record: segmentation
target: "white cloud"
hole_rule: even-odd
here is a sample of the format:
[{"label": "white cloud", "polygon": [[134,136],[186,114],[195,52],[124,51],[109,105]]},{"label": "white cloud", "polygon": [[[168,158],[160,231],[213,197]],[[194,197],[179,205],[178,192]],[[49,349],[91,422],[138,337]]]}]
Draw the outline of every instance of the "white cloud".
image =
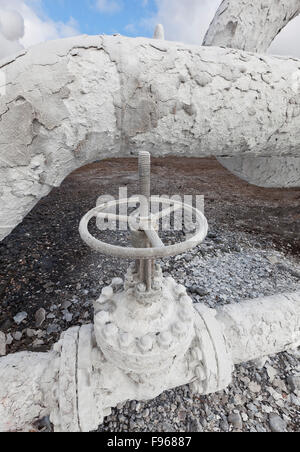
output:
[{"label": "white cloud", "polygon": [[0,6],[0,59],[17,52],[23,48],[19,41],[24,35],[24,22],[22,16],[16,11],[10,11],[2,10]]},{"label": "white cloud", "polygon": [[97,0],[96,3],[96,8],[100,11],[104,13],[114,13],[118,12],[122,9],[123,5],[121,1],[119,0]]},{"label": "white cloud", "polygon": [[165,29],[166,39],[171,40],[184,42],[185,43],[201,45],[205,34],[214,16],[217,9],[221,2],[221,0],[156,0],[158,12],[151,25],[154,27],[156,23],[162,23]]},{"label": "white cloud", "polygon": [[79,33],[77,24],[75,20],[71,18],[68,23],[60,22],[56,22],[47,17],[43,12],[40,0],[0,0],[0,59],[17,52],[21,49],[44,41],[66,37],[75,35]]}]

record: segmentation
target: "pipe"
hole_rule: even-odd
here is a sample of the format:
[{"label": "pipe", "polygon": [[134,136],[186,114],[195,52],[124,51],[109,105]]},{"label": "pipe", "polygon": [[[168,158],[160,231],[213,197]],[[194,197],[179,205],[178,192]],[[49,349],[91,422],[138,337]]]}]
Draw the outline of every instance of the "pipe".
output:
[{"label": "pipe", "polygon": [[300,292],[278,295],[246,301],[236,304],[224,306],[217,309],[217,320],[224,325],[224,335],[226,339],[227,348],[233,360],[234,364],[237,364],[262,358],[268,355],[273,355],[300,346]]},{"label": "pipe", "polygon": [[[95,324],[72,328],[63,334],[60,340],[49,353],[20,353],[0,358],[0,431],[24,430],[31,423],[46,415],[50,415],[55,431],[77,432],[95,430],[112,408],[129,400],[150,400],[166,390],[190,383],[192,391],[202,394],[207,394],[224,389],[231,383],[233,365],[280,352],[300,345],[300,293],[280,295],[247,301],[213,310],[201,305],[189,306],[189,297],[183,294],[184,287],[176,285],[178,295],[192,311],[192,320],[189,311],[180,311],[186,315],[185,323],[175,325],[172,332],[177,335],[179,347],[174,356],[170,352],[170,337],[165,332],[159,339],[161,357],[151,363],[154,358],[147,350],[147,342],[136,362],[128,335],[122,335],[117,355],[112,345],[109,354],[106,348],[100,349],[99,344],[103,322],[110,314],[104,310],[95,315]],[[192,329],[186,348],[180,353],[182,347],[180,343],[185,325]],[[110,333],[106,338],[113,343],[118,332],[112,324],[108,323]],[[171,278],[165,281],[165,286],[171,283]]]}]

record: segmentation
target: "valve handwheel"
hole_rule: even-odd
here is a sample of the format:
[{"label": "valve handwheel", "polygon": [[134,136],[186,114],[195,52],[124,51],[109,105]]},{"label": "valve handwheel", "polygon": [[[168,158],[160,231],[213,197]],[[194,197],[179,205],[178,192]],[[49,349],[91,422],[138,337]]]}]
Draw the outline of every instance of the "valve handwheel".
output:
[{"label": "valve handwheel", "polygon": [[[208,230],[208,224],[206,219],[202,212],[188,204],[184,204],[179,201],[153,196],[150,199],[150,154],[147,152],[140,152],[139,157],[139,172],[141,197],[108,202],[98,206],[87,213],[81,220],[79,230],[82,240],[91,248],[103,254],[110,256],[124,258],[131,258],[139,260],[141,266],[145,265],[145,269],[142,274],[148,273],[147,279],[149,282],[150,263],[141,261],[148,260],[151,262],[155,259],[173,256],[180,254],[192,249],[201,243],[206,237]],[[99,240],[92,236],[87,228],[92,218],[96,218],[106,220],[127,223],[133,235],[142,232],[144,247],[123,247],[109,244]],[[194,234],[185,241],[171,245],[165,247],[157,232],[159,221],[167,216],[171,215],[180,209],[183,215],[187,211],[190,219],[194,215],[196,222],[196,230]],[[118,207],[132,202],[140,203],[140,207],[133,214],[127,215],[121,215],[105,212],[105,210]],[[155,204],[167,206],[157,213],[149,214],[149,205],[151,199],[151,205]]]}]

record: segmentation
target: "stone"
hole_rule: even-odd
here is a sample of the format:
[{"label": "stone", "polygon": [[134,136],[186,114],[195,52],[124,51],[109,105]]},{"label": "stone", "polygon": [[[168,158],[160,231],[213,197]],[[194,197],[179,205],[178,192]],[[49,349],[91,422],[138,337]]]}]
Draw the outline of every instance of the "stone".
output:
[{"label": "stone", "polygon": [[47,334],[50,335],[54,333],[58,333],[60,331],[60,327],[58,325],[54,324],[50,325],[49,325],[47,329]]},{"label": "stone", "polygon": [[41,327],[44,322],[46,318],[46,312],[44,308],[40,308],[35,314],[36,327],[38,328]]},{"label": "stone", "polygon": [[9,334],[11,333],[7,334],[6,339],[6,345],[11,345],[13,342],[13,338],[11,334]]},{"label": "stone", "polygon": [[278,374],[278,371],[276,369],[269,365],[268,366],[267,364],[266,369],[270,382],[272,383]]},{"label": "stone", "polygon": [[16,332],[13,334],[13,338],[17,341],[20,341],[21,340],[23,335],[22,332]]},{"label": "stone", "polygon": [[14,318],[14,322],[18,325],[20,325],[28,316],[29,315],[25,312],[21,312],[17,314]]},{"label": "stone", "polygon": [[243,422],[241,417],[239,413],[233,413],[228,416],[228,422],[236,429],[241,430],[243,426]]},{"label": "stone", "polygon": [[287,378],[287,382],[288,384],[292,390],[293,391],[300,391],[300,375],[296,375],[298,376],[291,376]]},{"label": "stone", "polygon": [[272,432],[278,432],[276,433],[286,432],[287,425],[285,421],[279,416],[273,413],[269,416],[269,420],[270,426]]},{"label": "stone", "polygon": [[36,335],[36,331],[32,329],[27,328],[26,331],[26,333],[27,337],[32,338]]}]

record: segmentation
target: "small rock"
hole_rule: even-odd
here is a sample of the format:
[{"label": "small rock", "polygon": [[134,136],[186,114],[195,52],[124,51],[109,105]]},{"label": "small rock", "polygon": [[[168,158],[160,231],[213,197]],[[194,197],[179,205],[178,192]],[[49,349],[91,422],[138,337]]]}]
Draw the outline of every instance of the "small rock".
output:
[{"label": "small rock", "polygon": [[44,341],[42,340],[36,339],[32,344],[32,345],[34,348],[44,345]]},{"label": "small rock", "polygon": [[22,332],[17,332],[13,334],[13,338],[17,341],[20,341],[21,340],[23,335]]},{"label": "small rock", "polygon": [[36,333],[38,339],[39,337],[39,339],[46,336],[46,332],[41,330],[37,330]]},{"label": "small rock", "polygon": [[54,314],[48,314],[47,317],[47,319],[52,320],[56,318],[56,315]]},{"label": "small rock", "polygon": [[13,338],[11,334],[9,333],[6,338],[6,345],[11,345],[13,342]]},{"label": "small rock", "polygon": [[234,428],[240,430],[242,429],[243,425],[242,419],[239,413],[233,413],[228,416],[228,422],[233,425]]},{"label": "small rock", "polygon": [[72,304],[70,301],[66,300],[62,305],[62,309],[65,310],[67,310]]},{"label": "small rock", "polygon": [[288,377],[287,381],[289,385],[293,392],[296,391],[300,391],[300,375],[298,376],[292,376]]},{"label": "small rock", "polygon": [[45,309],[41,308],[35,313],[36,326],[37,328],[41,327],[44,322],[46,317],[46,313]]},{"label": "small rock", "polygon": [[273,414],[270,415],[269,419],[270,427],[273,433],[274,432],[280,433],[282,432],[286,432],[287,425],[285,421],[279,416],[273,413]]},{"label": "small rock", "polygon": [[0,356],[5,356],[6,354],[6,337],[4,333],[0,331]]},{"label": "small rock", "polygon": [[20,325],[28,316],[29,315],[25,312],[21,312],[17,314],[14,318],[15,323],[18,325]]},{"label": "small rock", "polygon": [[266,369],[270,382],[272,383],[277,375],[278,375],[278,371],[276,369],[269,365],[268,366],[267,364]]},{"label": "small rock", "polygon": [[32,329],[27,328],[26,331],[26,333],[27,337],[32,338],[36,335],[36,331]]},{"label": "small rock", "polygon": [[273,265],[278,264],[279,262],[277,257],[275,256],[268,256],[267,258],[269,262]]},{"label": "small rock", "polygon": [[261,386],[255,382],[250,382],[248,388],[249,386],[249,390],[254,393],[259,393],[261,390]]},{"label": "small rock", "polygon": [[68,323],[70,323],[71,322],[73,318],[73,314],[67,311],[65,311],[64,314],[64,320]]},{"label": "small rock", "polygon": [[192,416],[189,419],[188,427],[188,431],[191,432],[203,432],[203,428],[199,421],[196,417]]},{"label": "small rock", "polygon": [[54,324],[50,325],[47,329],[47,334],[50,335],[54,333],[58,333],[60,331],[60,327],[57,325]]}]

